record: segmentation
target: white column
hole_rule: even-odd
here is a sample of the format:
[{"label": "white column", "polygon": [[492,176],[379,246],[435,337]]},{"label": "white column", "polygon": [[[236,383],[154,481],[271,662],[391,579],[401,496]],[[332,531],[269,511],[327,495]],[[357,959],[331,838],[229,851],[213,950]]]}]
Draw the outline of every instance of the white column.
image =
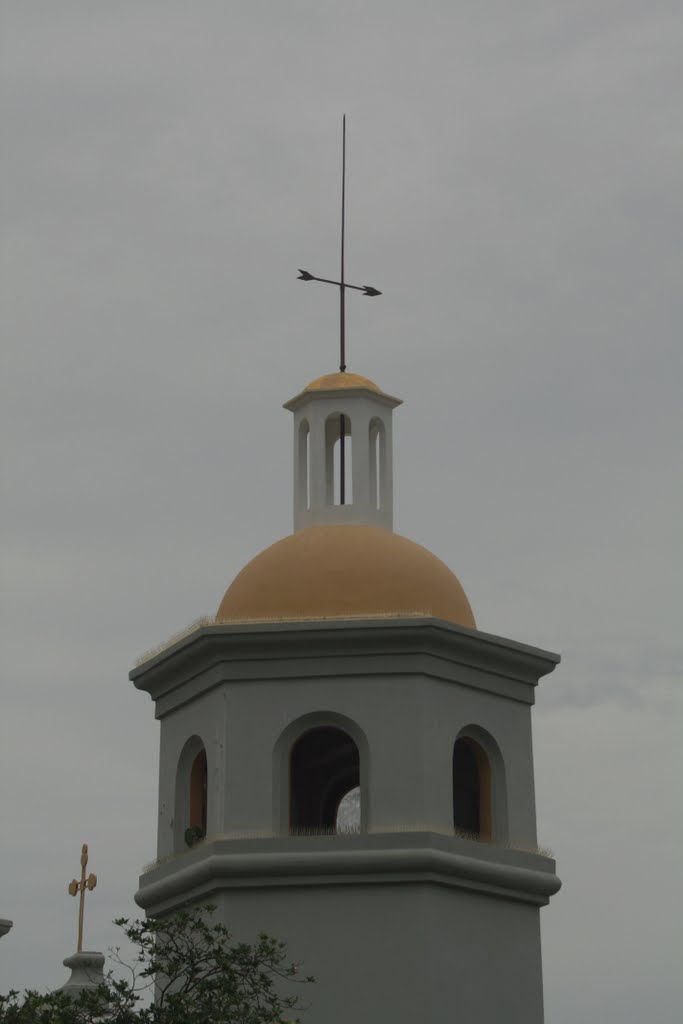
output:
[{"label": "white column", "polygon": [[353,501],[357,515],[361,517],[364,521],[371,522],[372,518],[370,478],[369,424],[370,420],[367,413],[359,408],[352,423],[352,433],[353,441],[352,445]]}]

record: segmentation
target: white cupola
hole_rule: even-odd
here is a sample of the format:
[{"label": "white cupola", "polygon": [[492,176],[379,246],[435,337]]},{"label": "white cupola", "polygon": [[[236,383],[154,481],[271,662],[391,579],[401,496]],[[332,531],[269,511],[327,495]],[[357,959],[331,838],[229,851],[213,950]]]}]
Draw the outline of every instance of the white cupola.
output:
[{"label": "white cupola", "polygon": [[318,378],[283,406],[294,414],[294,531],[316,525],[363,524],[391,530],[393,525],[392,426],[392,411],[402,401],[385,393],[369,379],[353,373],[339,372]]}]

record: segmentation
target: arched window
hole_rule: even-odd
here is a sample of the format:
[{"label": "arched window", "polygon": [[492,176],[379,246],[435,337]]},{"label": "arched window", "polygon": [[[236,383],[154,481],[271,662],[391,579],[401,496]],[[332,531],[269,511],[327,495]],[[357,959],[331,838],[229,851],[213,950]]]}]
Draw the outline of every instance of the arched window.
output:
[{"label": "arched window", "polygon": [[489,760],[482,746],[470,737],[465,736],[456,740],[453,752],[453,822],[454,830],[490,839],[492,835],[491,792],[491,773]]},{"label": "arched window", "polygon": [[[343,821],[339,820],[340,806],[348,794],[360,787],[360,759],[358,747],[352,738],[341,729],[330,726],[321,726],[310,730],[302,735],[293,746],[290,756],[290,830],[293,834],[310,832],[333,833],[347,830]],[[360,819],[360,793],[358,799],[358,822]]]},{"label": "arched window", "polygon": [[206,835],[208,820],[208,770],[206,749],[201,739],[196,735],[187,740],[179,757],[176,780],[174,827],[174,844],[176,853]]},{"label": "arched window", "polygon": [[207,825],[207,800],[208,780],[206,751],[202,749],[195,757],[191,767],[190,778],[189,828],[199,829],[203,836],[206,835]]},{"label": "arched window", "polygon": [[310,510],[310,428],[307,420],[303,420],[299,426],[298,449],[298,496],[299,508]]},{"label": "arched window", "polygon": [[335,413],[327,418],[325,428],[326,476],[326,500],[328,505],[336,505],[353,504],[352,441],[351,419],[346,415]]},{"label": "arched window", "polygon": [[385,474],[385,430],[383,422],[377,418],[370,420],[369,431],[370,501],[378,511],[383,507],[385,498],[386,482],[384,478]]}]

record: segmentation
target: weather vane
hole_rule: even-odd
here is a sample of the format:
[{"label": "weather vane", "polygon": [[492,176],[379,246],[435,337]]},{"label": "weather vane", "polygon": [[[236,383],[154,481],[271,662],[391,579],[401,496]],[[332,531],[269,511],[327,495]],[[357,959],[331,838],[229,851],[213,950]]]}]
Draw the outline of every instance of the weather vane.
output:
[{"label": "weather vane", "polygon": [[382,293],[370,285],[361,286],[349,284],[345,281],[345,175],[346,153],[346,115],[343,115],[342,144],[342,191],[341,214],[341,272],[339,281],[329,279],[316,276],[305,270],[299,269],[299,280],[329,283],[338,287],[340,291],[340,362],[339,369],[342,373],[346,371],[345,350],[345,293],[347,289],[357,290],[370,297],[378,296]]},{"label": "weather vane", "polygon": [[97,876],[91,873],[86,879],[86,869],[88,861],[88,845],[83,843],[80,862],[81,864],[81,878],[78,882],[75,878],[69,883],[68,890],[69,894],[73,896],[80,894],[79,916],[78,941],[77,952],[82,952],[83,940],[84,910],[85,896],[86,889],[92,891],[95,887],[97,883]]}]

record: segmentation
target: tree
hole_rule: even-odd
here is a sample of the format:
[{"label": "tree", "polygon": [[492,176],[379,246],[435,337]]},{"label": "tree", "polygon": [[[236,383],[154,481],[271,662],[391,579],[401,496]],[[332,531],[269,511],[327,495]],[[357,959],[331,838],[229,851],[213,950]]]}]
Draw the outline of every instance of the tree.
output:
[{"label": "tree", "polygon": [[[299,977],[299,965],[287,960],[285,944],[261,933],[254,944],[235,943],[226,926],[210,920],[216,908],[208,906],[177,913],[162,919],[137,920],[119,919],[115,922],[138,950],[132,965],[121,959],[118,948],[110,952],[113,962],[127,971],[127,976],[116,978],[111,970],[104,985],[73,999],[60,992],[43,995],[33,992],[0,996],[0,1024],[123,1024],[285,1024],[299,1019],[291,1015],[302,1009],[297,994],[281,994],[288,983],[307,984],[314,979]],[[153,988],[155,1000],[144,1005]]]}]

